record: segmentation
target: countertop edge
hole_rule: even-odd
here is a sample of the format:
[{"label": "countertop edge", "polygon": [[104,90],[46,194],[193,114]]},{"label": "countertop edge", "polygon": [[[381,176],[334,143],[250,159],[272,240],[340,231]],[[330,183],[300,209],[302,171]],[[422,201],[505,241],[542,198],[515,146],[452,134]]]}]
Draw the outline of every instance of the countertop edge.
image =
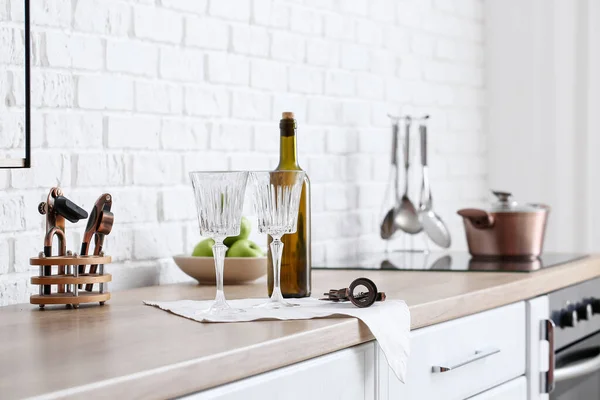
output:
[{"label": "countertop edge", "polygon": [[[375,338],[363,322],[351,317],[344,317],[327,326],[236,349],[211,356],[198,358],[139,372],[132,374],[49,393],[35,398],[79,398],[83,395],[94,398],[101,394],[96,390],[101,389],[102,397],[127,393],[129,398],[156,399],[177,397],[226,384],[364,343]],[[600,257],[593,256],[558,267],[530,274],[511,281],[467,293],[415,305],[409,307],[411,314],[411,330],[417,329],[474,314],[535,297],[600,276]],[[489,274],[489,272],[469,272],[469,274]],[[470,307],[464,307],[465,302],[470,302]],[[231,368],[241,364],[243,368]]]},{"label": "countertop edge", "polygon": [[[551,269],[528,274],[525,278],[460,295],[413,306],[408,306],[411,313],[411,330],[417,329],[482,312],[509,304],[534,298],[554,291],[563,288],[600,277],[600,257],[592,256]],[[466,301],[477,305],[476,309],[468,312],[461,312],[465,307],[458,306]],[[471,273],[488,274],[491,272],[468,272]],[[424,308],[428,312],[419,312]]]},{"label": "countertop edge", "polygon": [[[198,358],[166,366],[143,371],[120,377],[74,387],[42,395],[39,399],[47,398],[78,399],[83,395],[94,398],[95,390],[102,389],[102,397],[128,393],[128,398],[151,399],[161,399],[182,396],[253,376],[358,345],[373,340],[373,336],[365,324],[353,317],[343,317],[335,324],[305,332],[286,336],[282,338],[218,354],[214,356]],[[243,369],[235,369],[231,366],[241,364],[245,365]],[[273,361],[271,365],[267,365],[268,359]],[[248,366],[251,359],[254,365]]]}]

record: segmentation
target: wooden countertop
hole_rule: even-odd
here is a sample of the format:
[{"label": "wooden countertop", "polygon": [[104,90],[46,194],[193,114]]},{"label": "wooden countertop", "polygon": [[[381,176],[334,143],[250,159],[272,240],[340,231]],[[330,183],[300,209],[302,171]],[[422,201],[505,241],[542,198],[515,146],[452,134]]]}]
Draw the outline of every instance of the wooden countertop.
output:
[{"label": "wooden countertop", "polygon": [[[133,399],[169,398],[212,387],[362,343],[374,339],[365,325],[353,318],[221,324],[202,324],[142,304],[142,300],[209,299],[214,296],[214,287],[203,287],[189,284],[134,289],[115,293],[106,306],[82,306],[78,311],[58,308],[39,311],[37,307],[25,304],[0,308],[0,398],[7,399],[46,395],[50,398],[108,398],[123,396]],[[391,298],[404,299],[410,307],[413,329],[430,325],[533,297],[600,276],[600,256],[593,256],[582,260],[532,273],[442,272],[319,270],[313,273],[313,289],[315,294],[345,286],[359,275],[369,277]],[[226,286],[228,298],[265,296],[265,283],[242,286]]]}]

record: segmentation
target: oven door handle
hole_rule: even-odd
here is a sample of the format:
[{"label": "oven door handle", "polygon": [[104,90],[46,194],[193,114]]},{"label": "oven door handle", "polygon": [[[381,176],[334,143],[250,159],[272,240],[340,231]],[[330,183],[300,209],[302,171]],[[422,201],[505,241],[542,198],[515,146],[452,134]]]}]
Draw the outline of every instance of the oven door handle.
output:
[{"label": "oven door handle", "polygon": [[555,369],[554,374],[554,381],[557,382],[564,381],[576,378],[587,375],[600,370],[600,354],[590,358],[584,358],[583,360],[579,360],[567,366]]}]

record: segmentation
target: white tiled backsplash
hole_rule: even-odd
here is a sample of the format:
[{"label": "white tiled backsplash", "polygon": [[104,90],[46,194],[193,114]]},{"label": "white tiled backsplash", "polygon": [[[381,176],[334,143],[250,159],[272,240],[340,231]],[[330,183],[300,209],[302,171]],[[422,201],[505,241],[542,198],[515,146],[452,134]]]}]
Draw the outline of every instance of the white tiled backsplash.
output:
[{"label": "white tiled backsplash", "polygon": [[[114,195],[115,227],[106,240],[106,252],[114,256],[112,289],[172,282],[186,279],[171,262],[170,255],[190,252],[199,238],[187,172],[196,169],[267,169],[275,167],[278,155],[278,123],[281,111],[294,111],[298,120],[299,161],[312,178],[313,242],[315,262],[383,246],[377,234],[389,173],[390,113],[430,114],[430,168],[435,207],[451,228],[455,248],[465,248],[461,219],[454,212],[461,206],[480,203],[486,195],[486,141],[482,131],[484,108],[483,67],[484,42],[482,0],[316,0],[282,1],[258,0],[31,0],[33,51],[33,168],[0,172],[0,305],[27,301],[31,291],[29,258],[42,250],[43,218],[36,210],[52,185],[59,184],[73,201],[88,210],[104,190]],[[75,226],[67,224],[69,248],[77,252],[85,221]],[[416,201],[419,184],[416,172],[411,183],[411,195]],[[13,17],[20,1],[13,0],[1,6],[12,7]],[[416,128],[412,148],[417,150]]]}]

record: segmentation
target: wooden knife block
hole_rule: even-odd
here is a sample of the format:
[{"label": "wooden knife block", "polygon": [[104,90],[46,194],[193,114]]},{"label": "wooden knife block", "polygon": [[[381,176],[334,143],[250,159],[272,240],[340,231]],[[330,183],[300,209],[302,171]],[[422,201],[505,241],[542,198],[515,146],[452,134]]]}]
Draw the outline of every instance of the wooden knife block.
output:
[{"label": "wooden knife block", "polygon": [[[65,304],[69,308],[78,308],[80,304],[98,302],[101,306],[110,298],[110,294],[105,288],[105,283],[112,281],[112,275],[104,273],[104,265],[111,262],[111,257],[102,255],[98,256],[53,256],[45,257],[42,252],[38,257],[30,257],[30,265],[39,267],[39,275],[31,278],[31,284],[39,285],[39,294],[30,296],[30,303],[39,305],[42,310],[48,304]],[[89,270],[88,265],[98,265],[98,273],[78,273],[80,264],[86,266],[85,271]],[[63,267],[52,271],[51,275],[45,275],[43,269],[48,266]],[[85,290],[85,284],[92,284],[98,287],[98,290],[89,292]],[[45,294],[43,287],[51,287],[51,294]],[[58,269],[64,270],[65,274],[58,274]]]}]

